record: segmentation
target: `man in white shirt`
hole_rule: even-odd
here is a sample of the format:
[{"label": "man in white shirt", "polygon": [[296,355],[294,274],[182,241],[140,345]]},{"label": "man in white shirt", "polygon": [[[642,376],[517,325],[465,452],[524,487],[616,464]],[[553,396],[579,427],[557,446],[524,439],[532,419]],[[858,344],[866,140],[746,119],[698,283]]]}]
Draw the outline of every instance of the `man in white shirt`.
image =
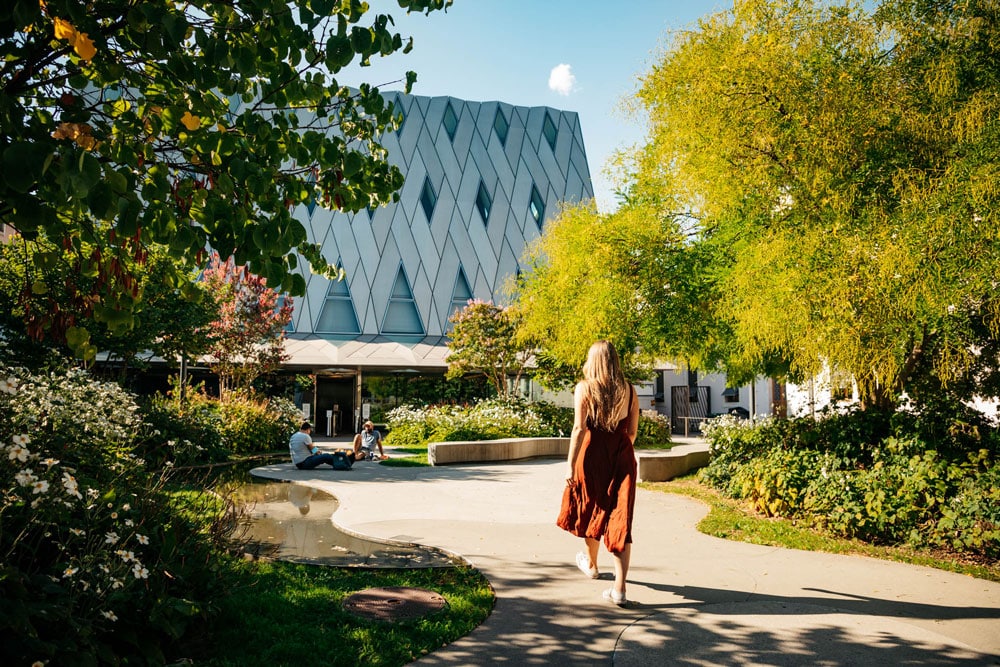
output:
[{"label": "man in white shirt", "polygon": [[[336,469],[342,467],[335,463],[337,457],[330,453],[321,453],[313,444],[311,437],[312,425],[308,421],[302,423],[299,430],[291,435],[289,442],[289,448],[292,461],[299,470],[311,470],[324,463]],[[353,452],[347,452],[346,457],[348,463],[348,469],[354,458]]]},{"label": "man in white shirt", "polygon": [[[363,459],[370,460],[382,460],[387,458],[384,454],[380,432],[375,429],[372,421],[366,421],[363,425],[361,433],[357,434],[354,439],[354,456],[355,460]],[[374,454],[374,451],[377,446],[379,454],[376,458]]]}]

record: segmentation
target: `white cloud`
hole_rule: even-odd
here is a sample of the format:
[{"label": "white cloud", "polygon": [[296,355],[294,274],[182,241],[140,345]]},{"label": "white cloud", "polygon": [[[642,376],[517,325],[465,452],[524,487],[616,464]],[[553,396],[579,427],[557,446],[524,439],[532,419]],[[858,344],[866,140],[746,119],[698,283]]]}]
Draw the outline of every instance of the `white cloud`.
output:
[{"label": "white cloud", "polygon": [[564,96],[568,96],[575,88],[576,78],[572,73],[570,64],[559,64],[551,70],[548,83],[550,89]]}]

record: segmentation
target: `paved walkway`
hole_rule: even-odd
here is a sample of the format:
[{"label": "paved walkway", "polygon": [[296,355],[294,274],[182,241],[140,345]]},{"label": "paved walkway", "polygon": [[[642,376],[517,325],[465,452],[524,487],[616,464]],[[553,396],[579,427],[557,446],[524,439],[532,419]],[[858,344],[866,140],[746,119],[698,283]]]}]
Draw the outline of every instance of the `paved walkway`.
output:
[{"label": "paved walkway", "polygon": [[878,665],[1000,665],[1000,584],[922,567],[851,556],[840,556],[752,545],[704,536],[694,528],[708,510],[702,503],[679,496],[640,490],[637,497],[632,564],[628,585],[629,609],[620,609],[601,600],[601,591],[610,586],[611,558],[601,550],[601,580],[588,580],[575,567],[574,556],[583,543],[554,525],[563,486],[565,463],[556,459],[523,462],[407,468],[358,462],[352,471],[298,471],[288,463],[257,468],[254,475],[306,483],[334,494],[341,503],[332,520],[345,529],[378,538],[437,546],[462,555],[492,582],[498,599],[492,615],[472,633],[418,661],[422,665]]}]

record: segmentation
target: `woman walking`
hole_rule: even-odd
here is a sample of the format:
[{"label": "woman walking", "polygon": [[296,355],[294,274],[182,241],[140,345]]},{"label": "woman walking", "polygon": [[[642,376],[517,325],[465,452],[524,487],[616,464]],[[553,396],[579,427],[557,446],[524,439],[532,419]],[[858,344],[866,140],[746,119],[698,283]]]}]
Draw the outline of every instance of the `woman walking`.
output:
[{"label": "woman walking", "polygon": [[609,341],[598,341],[591,346],[583,370],[583,380],[576,385],[574,396],[575,417],[569,445],[567,485],[557,523],[560,527],[585,540],[585,550],[576,555],[576,565],[588,578],[598,578],[597,558],[601,537],[614,560],[615,576],[614,585],[603,593],[604,598],[620,606],[626,606],[626,581],[631,552],[631,529],[635,499],[636,461],[633,447],[638,427],[638,401],[634,390],[624,377],[617,352]]}]

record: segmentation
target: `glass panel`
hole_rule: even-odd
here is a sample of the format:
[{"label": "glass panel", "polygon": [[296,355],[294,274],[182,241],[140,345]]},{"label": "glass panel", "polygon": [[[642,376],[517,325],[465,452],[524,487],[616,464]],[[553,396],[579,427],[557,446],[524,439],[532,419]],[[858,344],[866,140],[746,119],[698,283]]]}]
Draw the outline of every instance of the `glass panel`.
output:
[{"label": "glass panel", "polygon": [[[357,334],[361,332],[346,277],[344,280],[330,281],[326,298],[316,323],[315,331],[322,333]],[[337,266],[338,270],[342,268],[342,264],[338,262]]]},{"label": "glass panel", "polygon": [[477,208],[484,224],[488,222],[489,215],[492,202],[489,193],[486,189],[485,184],[481,181],[479,185],[476,201]]},{"label": "glass panel", "polygon": [[539,227],[541,227],[543,222],[545,210],[544,202],[535,185],[532,185],[529,207],[532,215]]},{"label": "glass panel", "polygon": [[382,334],[412,334],[423,335],[424,331],[414,299],[404,271],[401,265],[395,281],[382,328]]},{"label": "glass panel", "polygon": [[450,140],[454,140],[458,125],[458,118],[450,102],[446,106],[443,118],[443,124]]},{"label": "glass panel", "polygon": [[553,151],[555,150],[558,130],[549,113],[546,112],[542,130],[547,141]]},{"label": "glass panel", "polygon": [[498,106],[494,122],[494,129],[502,145],[505,145],[509,128],[508,122],[501,109]]},{"label": "glass panel", "polygon": [[429,222],[431,220],[437,197],[431,184],[429,178],[425,178],[421,194],[420,200],[427,219]]}]

